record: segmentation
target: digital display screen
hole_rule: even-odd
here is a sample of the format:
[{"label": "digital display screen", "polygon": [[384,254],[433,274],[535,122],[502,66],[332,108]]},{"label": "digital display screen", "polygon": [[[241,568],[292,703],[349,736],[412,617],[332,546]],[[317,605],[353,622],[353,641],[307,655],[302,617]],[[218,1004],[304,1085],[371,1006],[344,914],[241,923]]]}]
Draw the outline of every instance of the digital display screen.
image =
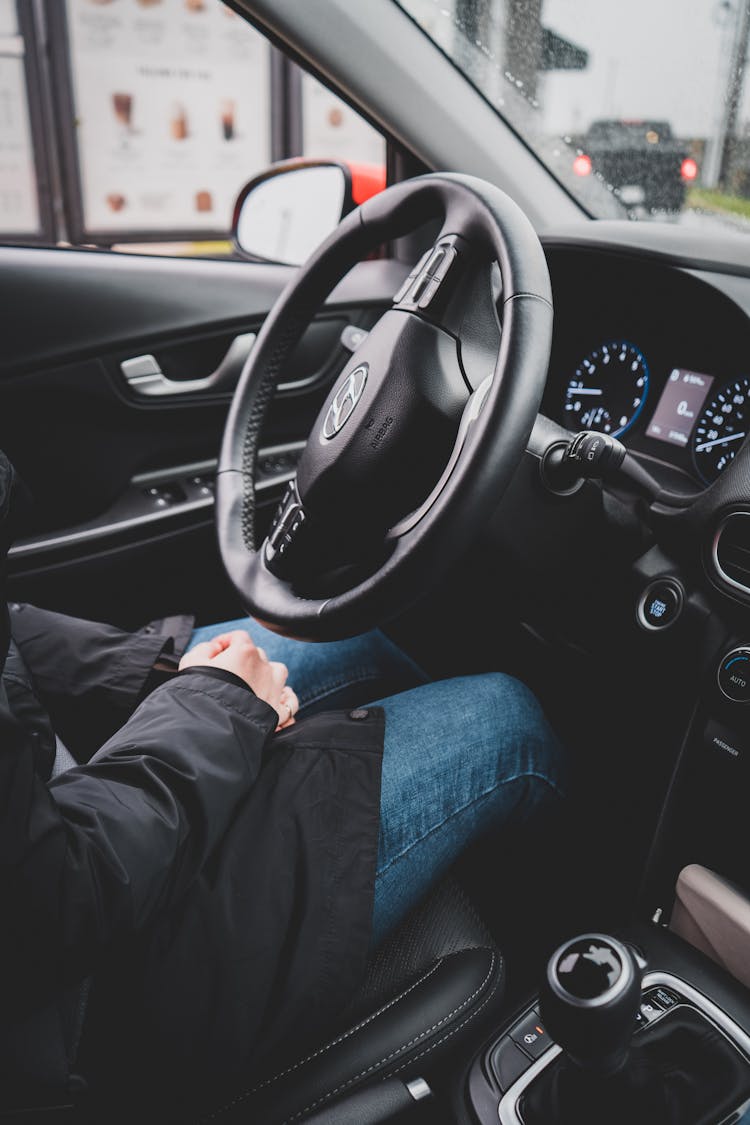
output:
[{"label": "digital display screen", "polygon": [[693,428],[714,381],[714,377],[675,367],[670,374],[647,430],[647,436],[676,445],[686,447]]}]

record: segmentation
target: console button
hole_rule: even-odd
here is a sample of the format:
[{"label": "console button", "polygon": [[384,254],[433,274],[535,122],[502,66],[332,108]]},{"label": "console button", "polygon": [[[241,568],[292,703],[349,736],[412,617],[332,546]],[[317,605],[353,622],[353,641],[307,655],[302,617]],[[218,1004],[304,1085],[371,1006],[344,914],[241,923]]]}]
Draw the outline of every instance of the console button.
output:
[{"label": "console button", "polygon": [[734,702],[743,703],[750,703],[750,647],[741,646],[726,654],[720,662],[718,673],[718,681],[719,687],[724,696]]},{"label": "console button", "polygon": [[663,1009],[653,1001],[650,997],[643,997],[640,1007],[640,1011],[643,1016],[646,1023],[652,1022],[663,1014]]},{"label": "console button", "polygon": [[144,489],[144,495],[153,503],[156,508],[165,508],[177,503],[185,499],[185,495],[182,489],[177,485],[161,485]]},{"label": "console button", "polygon": [[500,1042],[491,1055],[490,1065],[502,1092],[505,1093],[526,1070],[532,1065],[532,1061],[516,1044],[511,1038],[506,1036]]},{"label": "console button", "polygon": [[643,1002],[659,1008],[663,1011],[665,1011],[681,1002],[681,998],[674,991],[662,986],[648,991],[643,995]]},{"label": "console button", "polygon": [[513,1039],[531,1058],[536,1059],[540,1057],[552,1043],[549,1035],[541,1022],[539,1014],[532,1011],[511,1030],[511,1035]]},{"label": "console button", "polygon": [[674,579],[658,579],[650,584],[643,593],[638,605],[638,620],[642,627],[652,631],[666,629],[676,621],[680,614],[682,609],[684,598],[682,587]]},{"label": "console button", "polygon": [[708,720],[704,732],[704,742],[708,750],[718,754],[726,759],[741,760],[747,757],[747,740],[714,720]]}]

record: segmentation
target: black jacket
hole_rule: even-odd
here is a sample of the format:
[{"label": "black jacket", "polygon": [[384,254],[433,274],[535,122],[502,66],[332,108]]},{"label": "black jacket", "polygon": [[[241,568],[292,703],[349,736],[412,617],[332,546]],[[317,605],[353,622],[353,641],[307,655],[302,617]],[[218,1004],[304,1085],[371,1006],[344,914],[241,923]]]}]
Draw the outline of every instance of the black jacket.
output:
[{"label": "black jacket", "polygon": [[[168,648],[180,647],[157,626],[134,635],[26,606],[10,606],[10,630],[0,590],[0,890],[3,906],[0,934],[0,1088],[24,1081],[59,1083],[70,1067],[83,1071],[97,1089],[130,1093],[177,1115],[239,1091],[253,1074],[312,1042],[355,988],[367,955],[378,832],[382,712],[318,715],[274,736],[276,714],[232,674],[195,669],[181,673],[143,698],[153,662]],[[50,781],[55,731],[83,764]],[[7,542],[11,470],[0,454],[0,534]],[[80,1046],[78,1021],[86,978],[91,978]],[[88,761],[93,744],[105,743]]]}]

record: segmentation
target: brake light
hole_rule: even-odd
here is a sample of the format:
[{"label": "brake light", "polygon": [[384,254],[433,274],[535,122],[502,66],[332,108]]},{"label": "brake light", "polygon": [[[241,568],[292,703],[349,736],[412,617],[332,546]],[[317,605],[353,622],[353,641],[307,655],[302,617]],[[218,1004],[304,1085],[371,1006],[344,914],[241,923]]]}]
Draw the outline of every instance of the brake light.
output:
[{"label": "brake light", "polygon": [[681,166],[681,178],[687,181],[694,181],[698,174],[698,166],[695,160],[689,157],[683,160]]},{"label": "brake light", "polygon": [[579,176],[584,177],[590,174],[592,170],[592,165],[591,158],[586,154],[579,154],[574,160],[572,165],[574,173]]}]

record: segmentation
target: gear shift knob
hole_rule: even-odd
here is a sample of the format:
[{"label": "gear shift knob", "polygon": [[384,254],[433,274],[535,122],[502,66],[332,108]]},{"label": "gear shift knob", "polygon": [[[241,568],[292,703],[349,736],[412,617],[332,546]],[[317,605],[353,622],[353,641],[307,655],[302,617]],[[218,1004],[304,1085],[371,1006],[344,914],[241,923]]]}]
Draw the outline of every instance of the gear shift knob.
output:
[{"label": "gear shift knob", "polygon": [[550,958],[540,994],[540,1010],[542,1021],[551,1036],[578,1067],[603,1076],[617,1071],[626,1060],[640,1003],[642,973],[633,954],[622,942],[602,934],[587,934],[565,942]]}]

